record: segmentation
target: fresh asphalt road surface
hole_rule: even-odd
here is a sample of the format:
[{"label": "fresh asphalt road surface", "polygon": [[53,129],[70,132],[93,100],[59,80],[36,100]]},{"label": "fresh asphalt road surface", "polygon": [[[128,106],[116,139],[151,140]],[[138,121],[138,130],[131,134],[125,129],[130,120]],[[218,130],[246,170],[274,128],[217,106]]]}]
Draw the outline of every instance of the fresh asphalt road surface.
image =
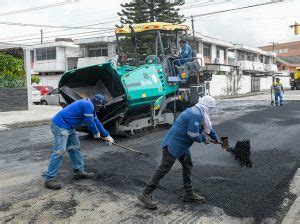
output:
[{"label": "fresh asphalt road surface", "polygon": [[150,157],[139,156],[117,148],[82,137],[81,142],[87,170],[94,171],[97,176],[92,180],[86,180],[76,181],[72,179],[72,171],[67,154],[58,179],[64,183],[64,189],[55,192],[44,188],[41,174],[46,168],[51,150],[52,136],[48,126],[41,126],[0,132],[1,147],[0,172],[0,222],[27,223],[144,223],[280,223],[295,198],[290,189],[291,180],[299,165],[300,157],[299,148],[300,101],[289,101],[282,107],[270,107],[268,102],[263,100],[249,101],[233,99],[235,100],[225,100],[213,119],[218,123],[215,127],[220,136],[229,136],[231,145],[235,145],[236,140],[251,139],[253,168],[249,169],[239,167],[229,153],[221,150],[219,145],[211,145],[207,146],[195,143],[191,149],[194,166],[193,171],[193,179],[195,191],[207,198],[207,204],[183,204],[182,199],[182,181],[180,165],[177,161],[170,173],[162,180],[160,186],[152,195],[159,204],[157,211],[150,211],[145,209],[137,202],[136,197],[142,190],[148,179],[157,167],[161,157],[160,143],[167,130],[160,130],[144,133],[138,137],[115,139],[119,143],[150,154]]}]

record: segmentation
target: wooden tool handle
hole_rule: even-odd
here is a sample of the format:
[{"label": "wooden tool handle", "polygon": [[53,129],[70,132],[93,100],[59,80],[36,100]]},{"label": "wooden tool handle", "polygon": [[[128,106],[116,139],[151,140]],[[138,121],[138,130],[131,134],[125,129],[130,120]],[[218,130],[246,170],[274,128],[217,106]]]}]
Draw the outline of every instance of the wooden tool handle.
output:
[{"label": "wooden tool handle", "polygon": [[[112,144],[118,147],[128,150],[128,151],[136,153],[142,155],[149,156],[149,154],[148,153],[144,153],[137,150],[132,149],[128,147],[118,144],[114,142]],[[105,141],[108,141],[106,139],[100,136],[101,139]]]}]

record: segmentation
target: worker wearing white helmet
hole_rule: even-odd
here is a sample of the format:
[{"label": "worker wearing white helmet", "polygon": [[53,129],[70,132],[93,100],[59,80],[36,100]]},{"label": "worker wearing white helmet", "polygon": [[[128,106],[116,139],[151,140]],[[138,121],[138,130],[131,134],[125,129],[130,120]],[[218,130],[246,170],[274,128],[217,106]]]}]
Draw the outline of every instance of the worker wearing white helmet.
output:
[{"label": "worker wearing white helmet", "polygon": [[210,119],[210,114],[214,109],[216,105],[215,99],[210,96],[205,96],[200,98],[198,103],[194,106],[183,111],[174,123],[166,135],[161,145],[163,155],[161,163],[159,167],[155,172],[151,179],[148,182],[142,193],[138,198],[148,209],[156,209],[157,205],[151,200],[151,194],[156,188],[161,178],[167,174],[177,159],[178,159],[182,166],[183,170],[183,182],[185,191],[183,200],[186,202],[198,201],[199,202],[205,202],[205,198],[194,193],[191,177],[191,173],[193,165],[189,148],[195,142],[209,144],[209,137],[215,143],[219,143],[218,137],[212,126]]}]

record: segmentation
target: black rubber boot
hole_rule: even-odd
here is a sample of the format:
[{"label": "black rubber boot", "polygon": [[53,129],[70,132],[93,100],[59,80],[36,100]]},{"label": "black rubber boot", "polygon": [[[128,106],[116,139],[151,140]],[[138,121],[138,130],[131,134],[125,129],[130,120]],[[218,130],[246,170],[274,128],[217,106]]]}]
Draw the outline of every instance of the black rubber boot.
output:
[{"label": "black rubber boot", "polygon": [[83,171],[76,170],[75,172],[74,170],[74,179],[87,179],[92,178],[94,177],[94,173],[90,172],[92,173],[90,173]]},{"label": "black rubber boot", "polygon": [[185,192],[183,200],[185,202],[202,202],[202,203],[206,202],[205,197],[198,195],[195,193],[193,192],[195,191],[188,191],[190,192]]},{"label": "black rubber boot", "polygon": [[157,207],[156,203],[153,202],[151,195],[147,195],[143,193],[142,194],[138,196],[138,200],[142,202],[146,208],[153,210],[157,209]]},{"label": "black rubber boot", "polygon": [[62,185],[55,180],[51,180],[49,181],[45,181],[44,184],[45,187],[53,190],[58,190],[62,188]]}]

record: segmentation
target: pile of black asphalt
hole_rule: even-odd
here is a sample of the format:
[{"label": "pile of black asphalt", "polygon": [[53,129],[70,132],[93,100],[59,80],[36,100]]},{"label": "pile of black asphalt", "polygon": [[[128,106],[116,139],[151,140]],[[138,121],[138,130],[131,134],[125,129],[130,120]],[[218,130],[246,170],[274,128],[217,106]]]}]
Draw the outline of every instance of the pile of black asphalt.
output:
[{"label": "pile of black asphalt", "polygon": [[[231,145],[241,139],[250,139],[252,150],[251,158],[253,162],[251,169],[241,167],[229,153],[224,151],[217,145],[211,145],[207,146],[195,143],[191,148],[191,152],[194,165],[193,170],[193,176],[194,190],[207,198],[207,204],[189,204],[187,208],[182,201],[182,173],[180,165],[177,161],[170,172],[163,178],[158,188],[153,194],[154,198],[158,200],[162,207],[171,203],[176,205],[177,209],[191,212],[196,215],[209,214],[213,206],[221,209],[228,215],[241,218],[253,217],[257,224],[267,218],[275,218],[279,223],[296,197],[290,191],[290,184],[299,164],[299,129],[300,119],[299,115],[300,107],[300,102],[290,102],[281,107],[271,107],[259,112],[253,112],[242,117],[219,124],[215,128],[219,135],[229,136]],[[159,146],[167,130],[159,130],[138,138],[122,139],[116,139],[120,143],[150,154],[150,157],[141,156],[121,150],[107,151],[97,158],[90,158],[86,159],[87,169],[96,172],[95,185],[110,187],[113,192],[120,192],[136,196],[140,193],[159,164],[161,157],[161,150]],[[89,140],[83,140],[81,145],[90,144]]]}]

